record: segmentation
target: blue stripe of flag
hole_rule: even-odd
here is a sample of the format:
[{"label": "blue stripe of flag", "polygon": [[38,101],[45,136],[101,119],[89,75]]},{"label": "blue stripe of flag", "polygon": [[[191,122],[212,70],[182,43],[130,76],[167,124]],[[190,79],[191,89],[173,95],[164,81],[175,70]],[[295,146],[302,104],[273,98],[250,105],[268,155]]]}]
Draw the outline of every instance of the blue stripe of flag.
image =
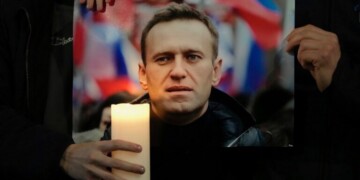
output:
[{"label": "blue stripe of flag", "polygon": [[252,45],[248,60],[248,64],[246,76],[246,79],[242,88],[242,92],[251,93],[256,91],[261,87],[264,82],[265,74],[265,62],[264,60],[265,58],[263,50],[259,47],[259,45],[254,42],[252,42],[251,47]]},{"label": "blue stripe of flag", "polygon": [[121,41],[120,40],[115,42],[113,47],[114,49],[115,63],[117,76],[124,76],[128,75],[128,74],[125,62],[125,58],[123,54],[122,49]]},{"label": "blue stripe of flag", "polygon": [[279,10],[278,6],[272,1],[274,0],[257,0],[258,2],[268,9],[272,11],[278,12]]}]

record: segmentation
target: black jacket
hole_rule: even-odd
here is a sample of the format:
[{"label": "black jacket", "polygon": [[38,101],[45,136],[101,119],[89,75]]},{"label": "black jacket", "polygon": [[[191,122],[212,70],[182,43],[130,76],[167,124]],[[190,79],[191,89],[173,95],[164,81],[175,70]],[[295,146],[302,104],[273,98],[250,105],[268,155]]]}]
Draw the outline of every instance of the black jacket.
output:
[{"label": "black jacket", "polygon": [[295,144],[296,152],[292,158],[294,161],[288,162],[289,165],[296,164],[293,169],[287,169],[288,177],[295,179],[304,179],[309,180],[316,179],[340,179],[360,179],[360,165],[359,146],[355,144],[358,140],[360,129],[357,124],[360,119],[359,111],[360,107],[360,53],[359,49],[360,43],[360,16],[359,12],[353,11],[356,5],[360,6],[360,1],[356,0],[298,0],[296,3],[296,28],[309,24],[319,27],[327,31],[331,31],[337,35],[340,43],[341,53],[341,57],[338,63],[330,86],[322,93],[318,91],[314,80],[308,71],[302,69],[296,58],[295,75]]},{"label": "black jacket", "polygon": [[[221,147],[231,147],[254,146],[252,147],[260,146],[264,146],[267,140],[264,134],[258,129],[253,127],[255,120],[251,114],[238,102],[233,98],[221,91],[213,87],[209,99],[209,107],[210,115],[215,119],[220,122],[221,130],[219,136],[221,136],[223,141]],[[133,101],[132,104],[149,103],[150,101],[148,92]],[[111,139],[111,126],[108,126],[104,134],[103,140],[107,139]]]},{"label": "black jacket", "polygon": [[[14,179],[63,179],[66,177],[59,167],[59,163],[62,155],[67,146],[73,143],[71,136],[57,133],[43,127],[43,118],[47,95],[48,72],[50,55],[50,37],[52,22],[52,17],[53,1],[45,0],[0,0],[0,129],[0,176],[10,177]],[[71,102],[69,106],[71,109]]]},{"label": "black jacket", "polygon": [[[312,180],[355,180],[360,179],[360,150],[357,144],[360,130],[358,123],[360,119],[360,53],[359,49],[360,43],[360,0],[296,0],[295,21],[295,26],[300,27],[310,24],[334,33],[338,36],[341,50],[341,56],[334,73],[331,84],[322,93],[317,89],[316,84],[309,71],[303,69],[295,56],[295,96],[294,151],[276,156],[270,156],[265,159],[258,179],[277,179]],[[353,10],[358,6],[358,12]]]},{"label": "black jacket", "polygon": [[[213,88],[210,95],[209,104],[210,115],[220,122],[222,131],[215,136],[224,137],[222,145],[218,147],[206,147],[190,146],[192,147],[172,146],[168,147],[162,146],[152,146],[150,150],[151,168],[151,179],[160,180],[173,179],[219,179],[226,180],[249,179],[253,177],[258,166],[257,158],[260,157],[262,147],[265,143],[266,139],[264,135],[260,130],[253,127],[255,121],[251,114],[240,104],[231,97],[217,89]],[[149,95],[145,94],[131,102],[135,104],[149,102]],[[111,139],[111,126],[108,127],[102,140]],[[151,135],[154,130],[154,128],[150,130]],[[210,140],[205,138],[205,141]]]}]

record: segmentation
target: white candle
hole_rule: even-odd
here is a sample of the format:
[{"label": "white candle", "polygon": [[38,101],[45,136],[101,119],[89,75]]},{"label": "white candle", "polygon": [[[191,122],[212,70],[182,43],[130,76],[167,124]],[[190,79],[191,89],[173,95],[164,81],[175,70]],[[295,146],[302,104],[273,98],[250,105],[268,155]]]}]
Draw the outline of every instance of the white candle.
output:
[{"label": "white candle", "polygon": [[149,104],[133,104],[122,103],[122,104],[111,105],[111,135],[112,139],[119,139],[139,144],[142,146],[142,152],[138,153],[131,152],[127,151],[112,151],[112,157],[123,160],[133,163],[141,165],[145,167],[145,174],[138,174],[115,169],[111,171],[117,176],[122,177],[129,180],[150,180],[150,137],[149,118],[150,120]]}]

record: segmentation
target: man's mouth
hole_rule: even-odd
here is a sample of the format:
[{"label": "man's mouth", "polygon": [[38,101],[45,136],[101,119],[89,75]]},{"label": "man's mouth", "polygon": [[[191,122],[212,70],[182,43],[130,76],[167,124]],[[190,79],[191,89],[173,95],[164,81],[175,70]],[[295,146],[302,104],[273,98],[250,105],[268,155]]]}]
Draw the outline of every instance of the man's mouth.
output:
[{"label": "man's mouth", "polygon": [[172,86],[166,89],[167,92],[172,92],[187,91],[192,91],[192,88],[185,86]]}]

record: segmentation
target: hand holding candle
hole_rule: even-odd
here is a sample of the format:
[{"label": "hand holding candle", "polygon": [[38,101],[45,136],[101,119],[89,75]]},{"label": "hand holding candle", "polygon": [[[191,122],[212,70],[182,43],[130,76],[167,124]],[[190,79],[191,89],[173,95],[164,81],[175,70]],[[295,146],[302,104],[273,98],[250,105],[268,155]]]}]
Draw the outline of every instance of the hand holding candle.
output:
[{"label": "hand holding candle", "polygon": [[130,180],[133,179],[150,180],[150,145],[149,122],[150,115],[149,110],[149,104],[139,104],[135,105],[122,103],[124,104],[111,105],[111,121],[112,125],[111,134],[112,139],[119,139],[139,144],[142,146],[142,152],[138,153],[123,151],[112,151],[112,157],[118,159],[145,166],[145,173],[141,175],[116,169],[113,169],[113,173],[117,176],[125,178]]}]

